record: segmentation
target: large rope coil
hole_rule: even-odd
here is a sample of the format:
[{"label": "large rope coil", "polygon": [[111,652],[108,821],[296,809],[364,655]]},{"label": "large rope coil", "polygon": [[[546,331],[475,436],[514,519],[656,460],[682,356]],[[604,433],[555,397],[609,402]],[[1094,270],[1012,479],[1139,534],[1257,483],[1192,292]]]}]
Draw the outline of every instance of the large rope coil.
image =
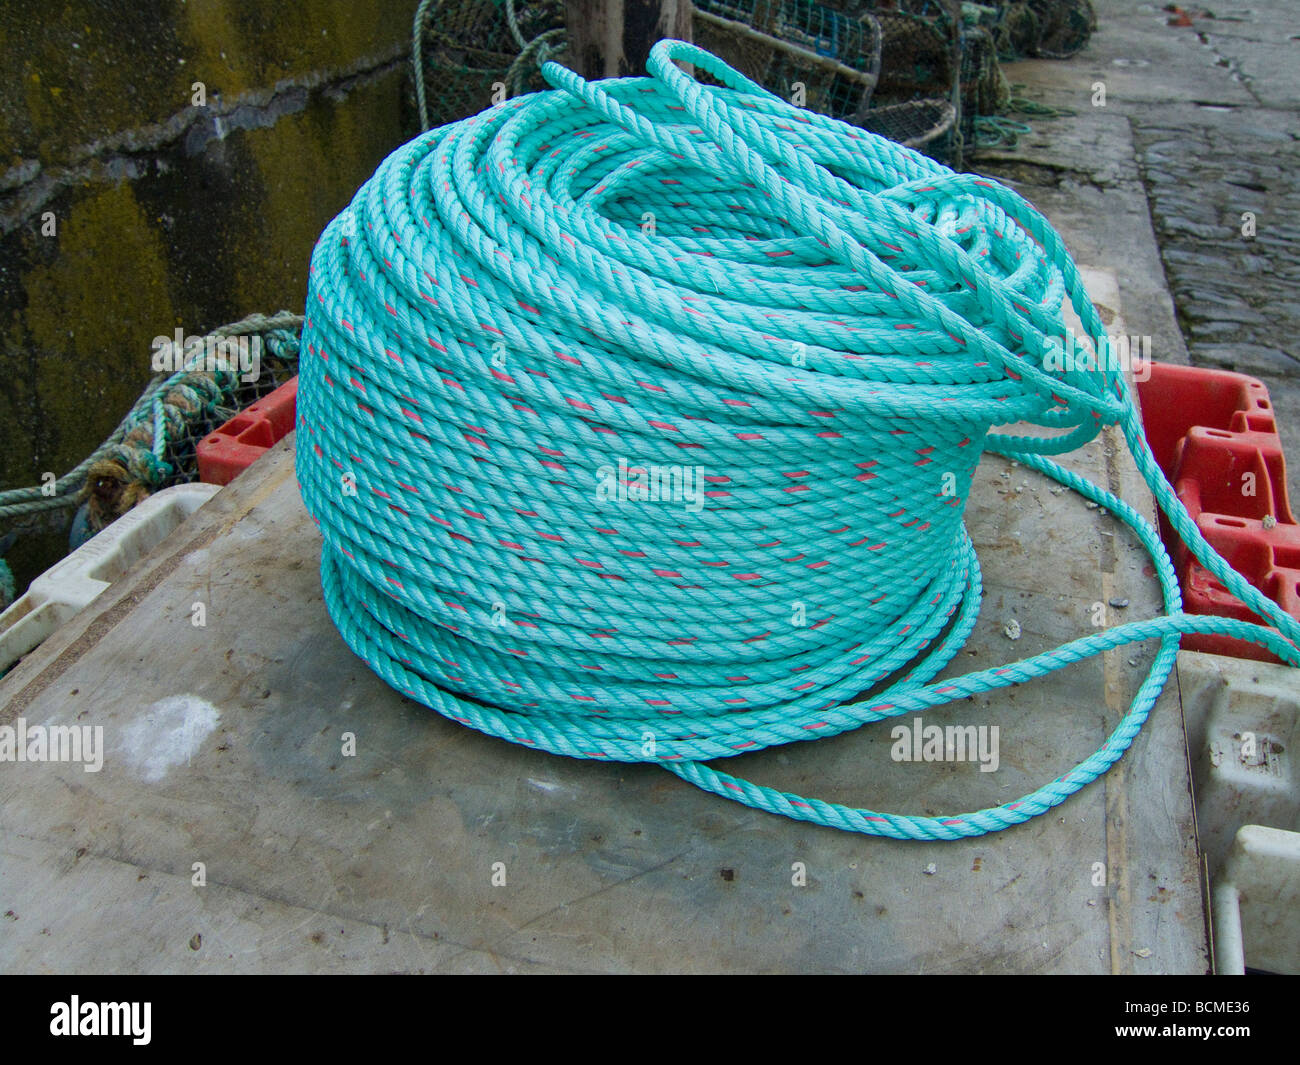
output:
[{"label": "large rope coil", "polygon": [[[300,361],[298,475],[303,498],[323,533],[322,578],[327,607],[348,644],[393,686],[450,718],[502,738],[573,757],[658,762],[703,788],[787,816],[895,838],[956,838],[1004,828],[1047,810],[1106,770],[1131,743],[1170,672],[1181,632],[1224,632],[1261,643],[1294,664],[1300,627],[1214,556],[1154,465],[1122,373],[1103,364],[1056,368],[1045,359],[1069,301],[1091,337],[1105,331],[1057,234],[1021,197],[993,181],[957,173],[866,131],[790,106],[693,45],[663,41],[651,51],[650,78],[589,83],[552,62],[544,72],[557,91],[524,96],[417,138],[391,155],[322,236],[314,253]],[[1130,710],[1101,750],[1045,788],[998,807],[941,818],[886,814],[782,794],[711,769],[706,761],[845,730],[1025,680],[1125,643],[1155,638],[1161,649]],[[931,683],[966,641],[979,611],[979,564],[961,518],[974,471],[986,447],[1015,457],[1113,510],[1151,551],[1169,615],[1098,633],[1010,666]],[[1227,619],[1183,616],[1173,570],[1152,526],[1120,500],[1050,462],[1116,422],[1174,527],[1220,581],[1283,633]],[[672,61],[691,62],[724,86],[701,85]],[[1036,424],[1033,436],[990,432],[1018,420]],[[889,679],[873,699],[850,700]]]}]

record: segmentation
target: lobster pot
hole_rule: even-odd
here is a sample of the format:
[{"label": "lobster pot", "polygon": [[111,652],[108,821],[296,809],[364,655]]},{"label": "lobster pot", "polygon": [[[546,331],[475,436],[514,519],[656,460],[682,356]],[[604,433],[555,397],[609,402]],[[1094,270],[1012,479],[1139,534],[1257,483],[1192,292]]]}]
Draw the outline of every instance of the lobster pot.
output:
[{"label": "lobster pot", "polygon": [[848,120],[864,110],[875,83],[880,53],[879,27],[875,20],[851,18],[824,5],[803,0],[699,0],[694,6],[693,33],[697,44],[726,60],[729,64],[775,94],[821,114]]},{"label": "lobster pot", "polygon": [[865,129],[923,153],[937,161],[943,162],[951,155],[956,134],[956,108],[949,100],[929,99],[888,105],[870,109],[859,123]]},{"label": "lobster pot", "polygon": [[[522,48],[511,29],[506,0],[439,0],[426,8],[420,42],[428,127],[433,128],[474,115],[492,104],[495,86],[507,84]],[[517,29],[525,44],[545,32],[563,26],[563,0],[543,0],[537,3],[520,0],[514,4]],[[526,87],[535,91],[547,87],[534,67]]]}]

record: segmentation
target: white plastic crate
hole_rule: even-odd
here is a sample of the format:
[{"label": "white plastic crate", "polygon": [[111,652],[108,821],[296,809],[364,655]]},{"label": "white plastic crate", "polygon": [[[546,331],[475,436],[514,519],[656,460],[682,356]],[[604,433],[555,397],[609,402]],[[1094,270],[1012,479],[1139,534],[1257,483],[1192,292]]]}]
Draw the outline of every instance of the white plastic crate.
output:
[{"label": "white plastic crate", "polygon": [[201,483],[175,485],[149,497],[33,581],[25,593],[0,615],[0,670],[6,670],[40,644],[117,580],[137,561],[163,542],[184,520],[220,490],[219,486]]},{"label": "white plastic crate", "polygon": [[1216,970],[1219,974],[1241,975],[1248,967],[1270,973],[1300,974],[1300,833],[1250,824],[1239,829],[1224,867],[1213,886],[1213,912]]},{"label": "white plastic crate", "polygon": [[1214,655],[1179,652],[1178,670],[1193,776],[1199,836],[1211,884],[1216,972],[1241,973],[1247,968],[1271,972],[1300,974],[1300,776],[1295,759],[1300,739],[1300,669]]}]

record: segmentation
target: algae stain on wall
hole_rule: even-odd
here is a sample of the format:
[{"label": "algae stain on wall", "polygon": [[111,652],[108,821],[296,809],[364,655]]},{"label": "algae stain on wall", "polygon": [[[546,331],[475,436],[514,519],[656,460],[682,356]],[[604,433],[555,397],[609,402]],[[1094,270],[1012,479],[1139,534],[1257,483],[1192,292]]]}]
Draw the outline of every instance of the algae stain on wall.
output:
[{"label": "algae stain on wall", "polygon": [[87,0],[56,5],[40,0],[23,0],[0,7],[0,38],[7,61],[0,70],[0,100],[4,104],[0,121],[0,145],[25,157],[37,156],[47,165],[66,162],[82,147],[98,139],[164,119],[184,105],[188,83],[184,51],[174,26],[174,0],[145,0],[112,6]]},{"label": "algae stain on wall", "polygon": [[398,77],[354,89],[354,106],[341,110],[318,100],[298,114],[284,118],[273,130],[250,131],[245,144],[250,157],[255,160],[262,191],[264,230],[258,259],[243,258],[236,271],[235,292],[248,305],[266,304],[267,292],[295,292],[294,310],[300,310],[305,299],[310,252],[323,228],[350,202],[359,184],[357,174],[368,177],[381,161],[402,142],[396,123],[374,123],[374,114],[398,115],[402,83]]},{"label": "algae stain on wall", "polygon": [[[114,8],[97,0],[15,0],[0,6],[0,100],[0,256],[0,489],[38,484],[42,473],[65,474],[95,449],[126,413],[151,375],[150,340],[177,327],[195,334],[255,311],[301,310],[310,254],[318,234],[386,155],[410,135],[407,48],[416,0],[146,0]],[[43,547],[25,535],[9,559],[15,563],[31,547],[27,579],[58,558],[63,534],[52,526]],[[225,106],[205,112],[191,108],[194,81],[204,82],[208,100]],[[41,213],[50,209],[57,216],[57,236],[41,236]]]},{"label": "algae stain on wall", "polygon": [[[352,87],[344,107],[327,96],[315,96],[302,111],[282,117],[274,126],[246,131],[239,136],[239,152],[253,167],[244,177],[260,210],[234,237],[242,245],[230,259],[234,275],[228,288],[240,306],[273,311],[282,307],[300,310],[305,295],[310,252],[321,230],[348,202],[358,186],[405,137],[401,125],[403,74]],[[407,35],[415,4],[379,0],[342,4],[314,0],[297,5],[253,6],[232,0],[187,5],[183,26],[196,72],[213,71],[207,90],[226,97],[255,87],[273,85],[290,70],[354,67],[359,57],[383,51]]]},{"label": "algae stain on wall", "polygon": [[24,279],[26,334],[35,353],[37,444],[26,472],[34,477],[44,468],[61,474],[85,457],[85,439],[103,439],[115,426],[151,376],[149,339],[170,329],[175,318],[167,288],[167,251],[138,205],[130,185],[121,184],[74,204],[58,227],[58,254],[51,264],[34,267]]},{"label": "algae stain on wall", "polygon": [[408,41],[415,7],[415,0],[352,0],[346,4],[330,0],[301,0],[297,3],[249,3],[245,0],[210,0],[187,4],[181,11],[180,32],[184,35],[191,69],[214,77],[227,95],[271,85],[295,71],[347,68],[363,56],[384,51],[396,41]]}]

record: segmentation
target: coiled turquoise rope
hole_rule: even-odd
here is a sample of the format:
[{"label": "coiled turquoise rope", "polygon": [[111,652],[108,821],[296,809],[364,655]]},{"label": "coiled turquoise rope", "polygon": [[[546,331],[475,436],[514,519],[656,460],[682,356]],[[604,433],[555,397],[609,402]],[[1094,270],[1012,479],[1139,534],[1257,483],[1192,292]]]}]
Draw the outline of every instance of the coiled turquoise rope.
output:
[{"label": "coiled turquoise rope", "polygon": [[[663,41],[652,50],[649,78],[588,83],[553,63],[544,72],[557,91],[525,96],[421,136],[391,155],[324,233],[315,251],[300,362],[298,469],[301,494],[323,533],[322,580],[327,607],[348,644],[393,686],[450,718],[501,738],[574,757],[657,762],[704,789],[792,818],[899,839],[950,839],[998,830],[1044,812],[1107,770],[1131,743],[1172,669],[1180,632],[1223,632],[1260,643],[1294,664],[1300,627],[1228,568],[1203,540],[1155,466],[1122,374],[1106,369],[1044,370],[1045,339],[1065,334],[1061,306],[1067,297],[1092,337],[1105,331],[1057,234],[1017,194],[987,179],[957,174],[887,140],[785,104],[695,46]],[[876,813],[777,792],[721,773],[704,762],[791,741],[815,739],[1032,678],[1117,646],[1157,637],[1162,645],[1130,709],[1101,750],[1044,788],[999,807],[939,818]],[[1012,456],[1111,509],[1151,552],[1169,615],[1104,631],[1008,666],[930,683],[968,638],[980,604],[979,564],[961,519],[972,476],[985,447]],[[1184,540],[1227,587],[1282,630],[1183,614],[1174,572],[1154,529],[1125,503],[1044,458],[1079,446],[1118,422],[1145,479]],[[700,468],[708,502],[699,512],[662,502],[601,503],[597,477],[619,462]],[[1022,419],[1064,433],[1012,437],[989,430]],[[904,668],[906,674],[868,703],[849,700]],[[725,86],[699,84],[671,61],[693,62]]]}]

